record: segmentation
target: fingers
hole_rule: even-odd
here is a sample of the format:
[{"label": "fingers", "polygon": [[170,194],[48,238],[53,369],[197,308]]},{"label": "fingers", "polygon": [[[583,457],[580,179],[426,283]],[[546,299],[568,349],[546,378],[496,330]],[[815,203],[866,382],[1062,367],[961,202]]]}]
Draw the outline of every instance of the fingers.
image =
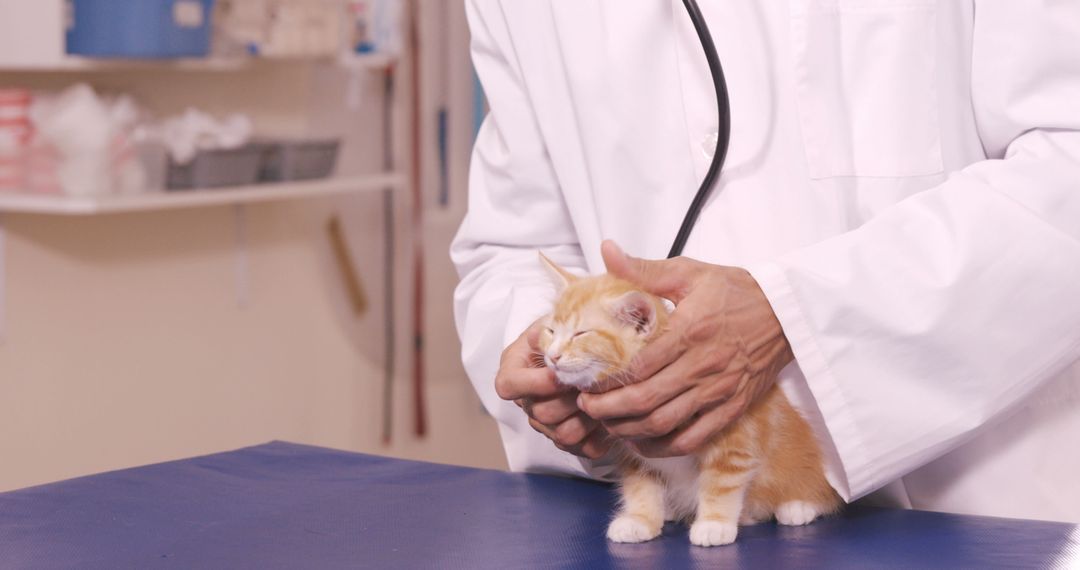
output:
[{"label": "fingers", "polygon": [[[577,399],[577,406],[592,418],[599,420],[606,420],[644,416],[691,388],[699,375],[690,367],[695,364],[680,356],[684,355],[681,345],[659,347],[655,355],[649,355],[650,361],[632,365],[632,378],[646,378],[646,380],[630,384],[601,393],[581,393]],[[678,335],[663,335],[653,343],[660,342],[664,337]]]},{"label": "fingers", "polygon": [[627,386],[656,376],[658,372],[675,362],[686,353],[687,347],[686,336],[674,333],[665,333],[648,343],[645,348],[635,356],[628,369],[622,374],[603,378],[588,388],[581,391],[591,394],[601,394],[621,389]]},{"label": "fingers", "polygon": [[535,336],[538,340],[539,330],[537,323],[534,323],[516,339],[504,349],[500,356],[500,369],[515,367],[537,367],[537,348],[530,343],[530,337]]},{"label": "fingers", "polygon": [[500,398],[507,400],[515,400],[523,398],[543,398],[555,396],[566,392],[568,388],[558,383],[554,372],[547,368],[503,367],[498,372],[495,379],[495,389]]},{"label": "fingers", "polygon": [[642,457],[657,458],[683,456],[699,452],[714,436],[726,427],[743,412],[741,402],[732,400],[706,412],[677,430],[663,437],[637,440],[629,443]]},{"label": "fingers", "polygon": [[595,460],[604,456],[610,449],[613,444],[613,440],[609,434],[601,427],[596,427],[591,433],[585,441],[578,447],[576,455]]},{"label": "fingers", "polygon": [[561,450],[580,456],[595,459],[604,455],[611,445],[607,432],[599,427],[598,423],[579,413],[554,426],[545,425],[530,417],[529,424],[535,430],[550,439]]},{"label": "fingers", "polygon": [[693,418],[702,407],[702,403],[697,390],[687,390],[654,410],[645,416],[610,420],[602,423],[610,434],[627,439],[657,438],[668,435]]},{"label": "fingers", "polygon": [[530,325],[523,334],[526,340],[526,344],[531,354],[539,350],[539,336],[544,327],[543,323],[544,319],[539,319]]},{"label": "fingers", "polygon": [[539,422],[533,418],[529,418],[529,424],[536,431],[550,439],[561,449],[574,447],[581,443],[590,434],[591,430],[586,427],[586,422],[579,418],[575,417],[555,426],[548,426]]},{"label": "fingers", "polygon": [[545,367],[536,365],[536,349],[534,344],[542,327],[542,321],[537,320],[502,352],[500,366],[495,379],[495,389],[500,398],[507,400],[516,400],[527,397],[534,398],[545,398],[568,392],[570,388],[559,384],[553,371]]},{"label": "fingers", "polygon": [[601,253],[606,268],[608,272],[621,278],[633,281],[637,274],[635,269],[630,262],[631,258],[612,240],[608,239],[603,241],[601,245]]},{"label": "fingers", "polygon": [[546,425],[554,425],[565,421],[580,411],[576,403],[577,393],[567,393],[553,398],[527,401],[523,403],[522,407],[530,417]]},{"label": "fingers", "polygon": [[688,348],[684,335],[677,330],[673,329],[661,334],[648,343],[633,359],[629,368],[629,376],[636,381],[649,379],[682,357]]},{"label": "fingers", "polygon": [[653,294],[665,297],[677,303],[683,299],[692,272],[696,269],[690,260],[683,258],[664,260],[646,260],[629,256],[612,240],[604,240],[601,247],[602,256],[608,272],[632,283]]},{"label": "fingers", "polygon": [[577,399],[577,406],[593,419],[605,421],[614,419],[639,417],[649,414],[675,397],[689,389],[692,386],[681,382],[649,381],[633,384],[599,394],[581,393]]}]

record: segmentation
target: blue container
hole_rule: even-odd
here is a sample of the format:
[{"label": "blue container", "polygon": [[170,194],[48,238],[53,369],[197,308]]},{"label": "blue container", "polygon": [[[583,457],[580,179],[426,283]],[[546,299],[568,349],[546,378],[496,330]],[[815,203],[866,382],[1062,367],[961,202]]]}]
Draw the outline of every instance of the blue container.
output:
[{"label": "blue container", "polygon": [[66,38],[66,53],[84,56],[111,58],[158,58],[203,57],[209,53],[211,32],[211,17],[215,0],[68,0],[70,17]]}]

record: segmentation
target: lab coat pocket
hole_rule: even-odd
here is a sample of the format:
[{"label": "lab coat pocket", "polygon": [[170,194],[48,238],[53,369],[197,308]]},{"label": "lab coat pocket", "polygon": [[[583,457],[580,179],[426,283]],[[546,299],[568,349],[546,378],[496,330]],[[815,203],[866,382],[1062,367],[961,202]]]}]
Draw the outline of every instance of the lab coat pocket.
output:
[{"label": "lab coat pocket", "polygon": [[936,63],[936,0],[792,0],[792,34],[799,115],[810,176],[816,179],[843,176],[898,177],[927,175],[943,172],[937,108]]}]

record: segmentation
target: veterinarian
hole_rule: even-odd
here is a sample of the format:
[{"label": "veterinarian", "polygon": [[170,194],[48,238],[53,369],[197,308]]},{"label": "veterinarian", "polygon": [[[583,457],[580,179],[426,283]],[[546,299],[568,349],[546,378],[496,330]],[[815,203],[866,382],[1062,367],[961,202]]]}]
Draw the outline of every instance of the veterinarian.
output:
[{"label": "veterinarian", "polygon": [[[728,160],[681,259],[661,260],[717,147],[717,113],[709,71],[693,28],[678,1],[468,1],[474,61],[492,109],[476,142],[470,181],[469,212],[450,251],[461,275],[455,307],[465,366],[487,409],[498,421],[511,469],[603,478],[609,437],[623,437],[649,456],[687,455],[738,417],[767,385],[777,381],[814,428],[825,451],[829,482],[848,501],[871,495],[880,503],[941,511],[1080,522],[1080,224],[1080,3],[1069,0],[703,0],[701,4],[727,75],[732,122]],[[532,367],[537,319],[550,310],[553,292],[537,258],[538,250],[582,274],[610,270],[676,302],[671,329],[641,356],[634,384],[595,395],[560,391],[548,369]]]}]

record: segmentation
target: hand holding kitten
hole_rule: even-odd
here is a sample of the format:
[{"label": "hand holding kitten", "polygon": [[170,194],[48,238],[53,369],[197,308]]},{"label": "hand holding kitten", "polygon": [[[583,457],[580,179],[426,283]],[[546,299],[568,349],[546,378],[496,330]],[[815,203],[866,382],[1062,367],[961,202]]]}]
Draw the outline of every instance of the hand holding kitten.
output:
[{"label": "hand holding kitten", "polygon": [[697,451],[730,423],[739,418],[756,399],[772,386],[779,371],[793,360],[791,349],[766,297],[748,272],[742,269],[709,264],[686,258],[652,261],[629,257],[611,241],[605,241],[601,250],[609,272],[676,304],[676,310],[671,314],[667,329],[644,348],[633,363],[630,376],[640,381],[599,394],[580,394],[576,405],[614,435],[628,439],[640,454],[647,457],[683,456]]},{"label": "hand holding kitten", "polygon": [[560,449],[578,456],[593,459],[601,458],[611,446],[607,431],[595,420],[582,413],[577,404],[578,391],[559,384],[553,371],[545,366],[543,360],[539,358],[538,337],[543,326],[542,319],[535,322],[503,351],[495,381],[496,392],[503,399],[512,400],[525,411],[533,428],[550,439]]},{"label": "hand holding kitten", "polygon": [[[825,478],[819,449],[809,426],[773,382],[778,369],[792,360],[791,351],[766,299],[748,272],[681,259],[653,263],[626,257],[611,243],[603,244],[608,274],[584,277],[573,274],[543,255],[539,256],[559,292],[551,311],[505,353],[496,387],[505,399],[528,393],[545,397],[543,408],[534,399],[521,402],[534,428],[576,454],[584,446],[565,447],[568,433],[576,439],[604,438],[608,432],[624,436],[609,439],[618,477],[621,502],[606,534],[612,542],[644,542],[660,536],[665,519],[690,522],[689,539],[696,546],[718,546],[735,542],[739,527],[774,518],[781,524],[802,525],[837,509],[842,502]],[[573,393],[580,388],[581,409],[606,421],[597,428],[552,383]],[[540,359],[555,376],[535,374]],[[661,295],[677,303],[670,313]],[[542,423],[568,418],[553,428]],[[673,455],[672,459],[653,459],[659,455]]]}]

